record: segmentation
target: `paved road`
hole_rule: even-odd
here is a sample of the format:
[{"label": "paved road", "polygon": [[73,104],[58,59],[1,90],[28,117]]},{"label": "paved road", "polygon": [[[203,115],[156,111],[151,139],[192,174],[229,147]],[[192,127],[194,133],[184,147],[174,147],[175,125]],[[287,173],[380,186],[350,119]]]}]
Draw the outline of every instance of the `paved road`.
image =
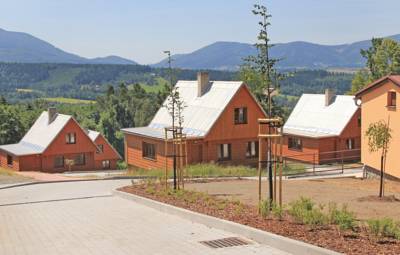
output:
[{"label": "paved road", "polygon": [[94,254],[114,255],[125,254],[258,254],[267,254],[280,255],[286,253],[267,246],[254,243],[250,245],[226,248],[214,249],[201,245],[200,241],[236,236],[230,233],[188,221],[172,215],[166,214],[121,198],[111,196],[111,190],[116,187],[129,184],[130,180],[119,180],[117,181],[100,181],[46,184],[36,185],[0,190],[0,254],[9,255],[30,254],[34,255],[39,254],[77,254],[81,255]]}]

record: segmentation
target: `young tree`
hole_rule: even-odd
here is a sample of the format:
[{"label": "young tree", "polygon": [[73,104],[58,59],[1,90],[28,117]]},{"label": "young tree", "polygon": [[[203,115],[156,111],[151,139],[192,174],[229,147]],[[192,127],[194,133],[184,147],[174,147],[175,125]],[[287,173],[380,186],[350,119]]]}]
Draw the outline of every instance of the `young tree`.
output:
[{"label": "young tree", "polygon": [[386,160],[387,153],[389,146],[390,141],[392,137],[391,134],[391,130],[389,126],[389,120],[387,124],[386,122],[382,120],[377,122],[370,124],[365,134],[368,139],[369,152],[376,152],[381,151],[380,182],[379,197],[383,197],[383,193],[384,193],[383,189],[384,171],[384,163]]},{"label": "young tree", "polygon": [[[270,41],[268,31],[269,26],[271,25],[270,20],[271,17],[266,6],[255,4],[252,13],[260,18],[259,24],[260,29],[255,46],[257,49],[257,55],[247,57],[245,60],[245,64],[241,71],[250,76],[251,78],[259,82],[255,86],[254,90],[258,99],[260,100],[261,104],[266,106],[267,114],[271,119],[273,115],[273,107],[272,98],[273,94],[278,88],[278,81],[284,77],[276,70],[275,66],[279,59],[270,58],[270,48],[274,46]],[[273,175],[271,158],[272,160],[272,139],[267,140],[268,145],[267,154],[267,161],[269,189],[269,197],[271,203],[273,199]],[[269,128],[269,129],[271,133],[271,128]]]},{"label": "young tree", "polygon": [[283,75],[278,72],[275,67],[276,64],[280,59],[271,58],[270,54],[270,50],[274,45],[270,43],[268,32],[268,29],[271,24],[269,20],[272,16],[268,12],[267,7],[258,4],[254,5],[253,14],[260,17],[260,21],[259,23],[260,29],[255,46],[257,49],[257,55],[248,57],[244,59],[245,61],[244,65],[241,70],[241,76],[251,84],[254,82],[252,86],[254,92],[259,100],[265,107],[269,115],[272,116],[273,105],[272,102],[272,94],[279,86],[278,81],[283,78]]}]

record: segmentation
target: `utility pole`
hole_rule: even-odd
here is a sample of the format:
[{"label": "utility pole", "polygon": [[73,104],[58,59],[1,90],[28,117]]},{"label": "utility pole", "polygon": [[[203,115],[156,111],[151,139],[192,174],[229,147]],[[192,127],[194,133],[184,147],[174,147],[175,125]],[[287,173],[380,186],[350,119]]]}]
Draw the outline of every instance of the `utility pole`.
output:
[{"label": "utility pole", "polygon": [[177,162],[175,146],[176,131],[175,126],[175,99],[173,94],[174,92],[174,88],[172,74],[171,51],[167,50],[163,52],[168,55],[168,64],[170,80],[170,87],[171,85],[170,92],[171,90],[170,96],[172,96],[172,130],[173,138],[172,136],[173,142],[172,141],[173,160],[173,172],[174,186],[174,190],[178,189],[177,188]]}]

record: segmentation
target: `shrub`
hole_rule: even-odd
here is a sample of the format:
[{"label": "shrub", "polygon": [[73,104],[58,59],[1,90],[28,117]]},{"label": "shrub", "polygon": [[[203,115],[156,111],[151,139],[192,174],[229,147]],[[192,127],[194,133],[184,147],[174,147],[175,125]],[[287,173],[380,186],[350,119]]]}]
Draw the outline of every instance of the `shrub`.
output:
[{"label": "shrub", "polygon": [[117,163],[117,169],[120,170],[126,170],[128,167],[127,163],[125,161],[121,160],[120,159]]},{"label": "shrub", "polygon": [[152,195],[156,193],[155,187],[150,185],[146,187],[146,193],[151,194]]},{"label": "shrub", "polygon": [[262,200],[259,204],[259,210],[262,217],[265,218],[269,217],[271,212],[270,210],[271,206],[271,203],[269,199],[265,200]]},{"label": "shrub", "polygon": [[347,209],[347,205],[343,205],[341,210],[338,209],[336,203],[330,203],[328,206],[328,220],[330,224],[334,224],[339,226],[340,231],[347,230],[354,230],[357,225],[356,220],[355,214]]},{"label": "shrub", "polygon": [[314,227],[314,226],[318,226],[325,225],[327,222],[327,216],[323,213],[322,209],[318,208],[313,208],[312,210],[307,212],[303,221],[304,224],[310,225]]},{"label": "shrub", "polygon": [[296,222],[300,223],[304,223],[304,217],[305,219],[307,213],[313,209],[314,205],[314,203],[308,198],[301,197],[299,200],[294,201],[291,203],[290,204],[290,208],[288,212],[294,219]]},{"label": "shrub", "polygon": [[392,219],[388,218],[384,218],[382,219],[376,219],[368,220],[367,223],[368,229],[371,234],[376,238],[384,237],[400,239],[400,223],[395,223]]},{"label": "shrub", "polygon": [[281,221],[283,219],[284,211],[284,207],[279,205],[275,203],[273,203],[272,206],[272,213],[274,217]]},{"label": "shrub", "polygon": [[323,205],[318,206],[320,207],[315,207],[315,203],[310,200],[312,199],[301,197],[300,199],[295,201],[290,204],[289,214],[293,217],[296,222],[304,224],[314,226],[327,224],[328,220],[327,216],[323,213]]}]

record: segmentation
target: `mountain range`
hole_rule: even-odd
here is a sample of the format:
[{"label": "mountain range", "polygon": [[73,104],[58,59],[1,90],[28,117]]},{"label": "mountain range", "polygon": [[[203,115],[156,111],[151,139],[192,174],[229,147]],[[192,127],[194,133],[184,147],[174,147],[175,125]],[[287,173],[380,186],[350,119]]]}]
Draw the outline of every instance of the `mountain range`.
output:
[{"label": "mountain range", "polygon": [[[371,40],[365,40],[349,44],[333,45],[324,45],[300,41],[285,43],[280,43],[271,48],[271,58],[281,59],[277,64],[278,68],[289,69],[315,69],[338,68],[358,68],[365,65],[365,60],[360,54],[360,49],[367,49],[371,44]],[[174,67],[190,69],[205,69],[228,70],[237,70],[243,62],[243,58],[248,56],[257,54],[256,48],[251,44],[232,42],[217,42],[190,53],[186,54],[178,54],[172,56]],[[167,58],[152,66],[156,67],[167,67]],[[400,33],[389,37],[400,42]]]},{"label": "mountain range", "polygon": [[[278,67],[284,69],[314,69],[337,68],[358,68],[365,65],[365,61],[360,54],[360,50],[368,48],[371,44],[370,40],[366,40],[348,44],[334,45],[324,45],[300,41],[285,43],[279,43],[271,48],[271,57],[282,59],[278,63]],[[0,28],[0,62],[33,63],[63,63],[86,64],[137,64],[137,62],[117,56],[102,57],[90,59],[66,52],[54,46],[47,42],[26,33],[7,31]],[[237,70],[243,62],[243,58],[257,53],[256,48],[251,44],[235,42],[216,42],[187,54],[177,54],[172,56],[173,62],[173,67],[189,69]],[[165,59],[151,66],[155,67],[167,67],[167,60]],[[400,34],[388,36],[400,42]]]},{"label": "mountain range", "polygon": [[64,51],[54,46],[47,42],[26,33],[7,31],[0,28],[0,62],[32,63],[62,63],[85,64],[137,64],[136,62],[116,56],[110,56],[91,59],[86,58],[70,53]]}]

